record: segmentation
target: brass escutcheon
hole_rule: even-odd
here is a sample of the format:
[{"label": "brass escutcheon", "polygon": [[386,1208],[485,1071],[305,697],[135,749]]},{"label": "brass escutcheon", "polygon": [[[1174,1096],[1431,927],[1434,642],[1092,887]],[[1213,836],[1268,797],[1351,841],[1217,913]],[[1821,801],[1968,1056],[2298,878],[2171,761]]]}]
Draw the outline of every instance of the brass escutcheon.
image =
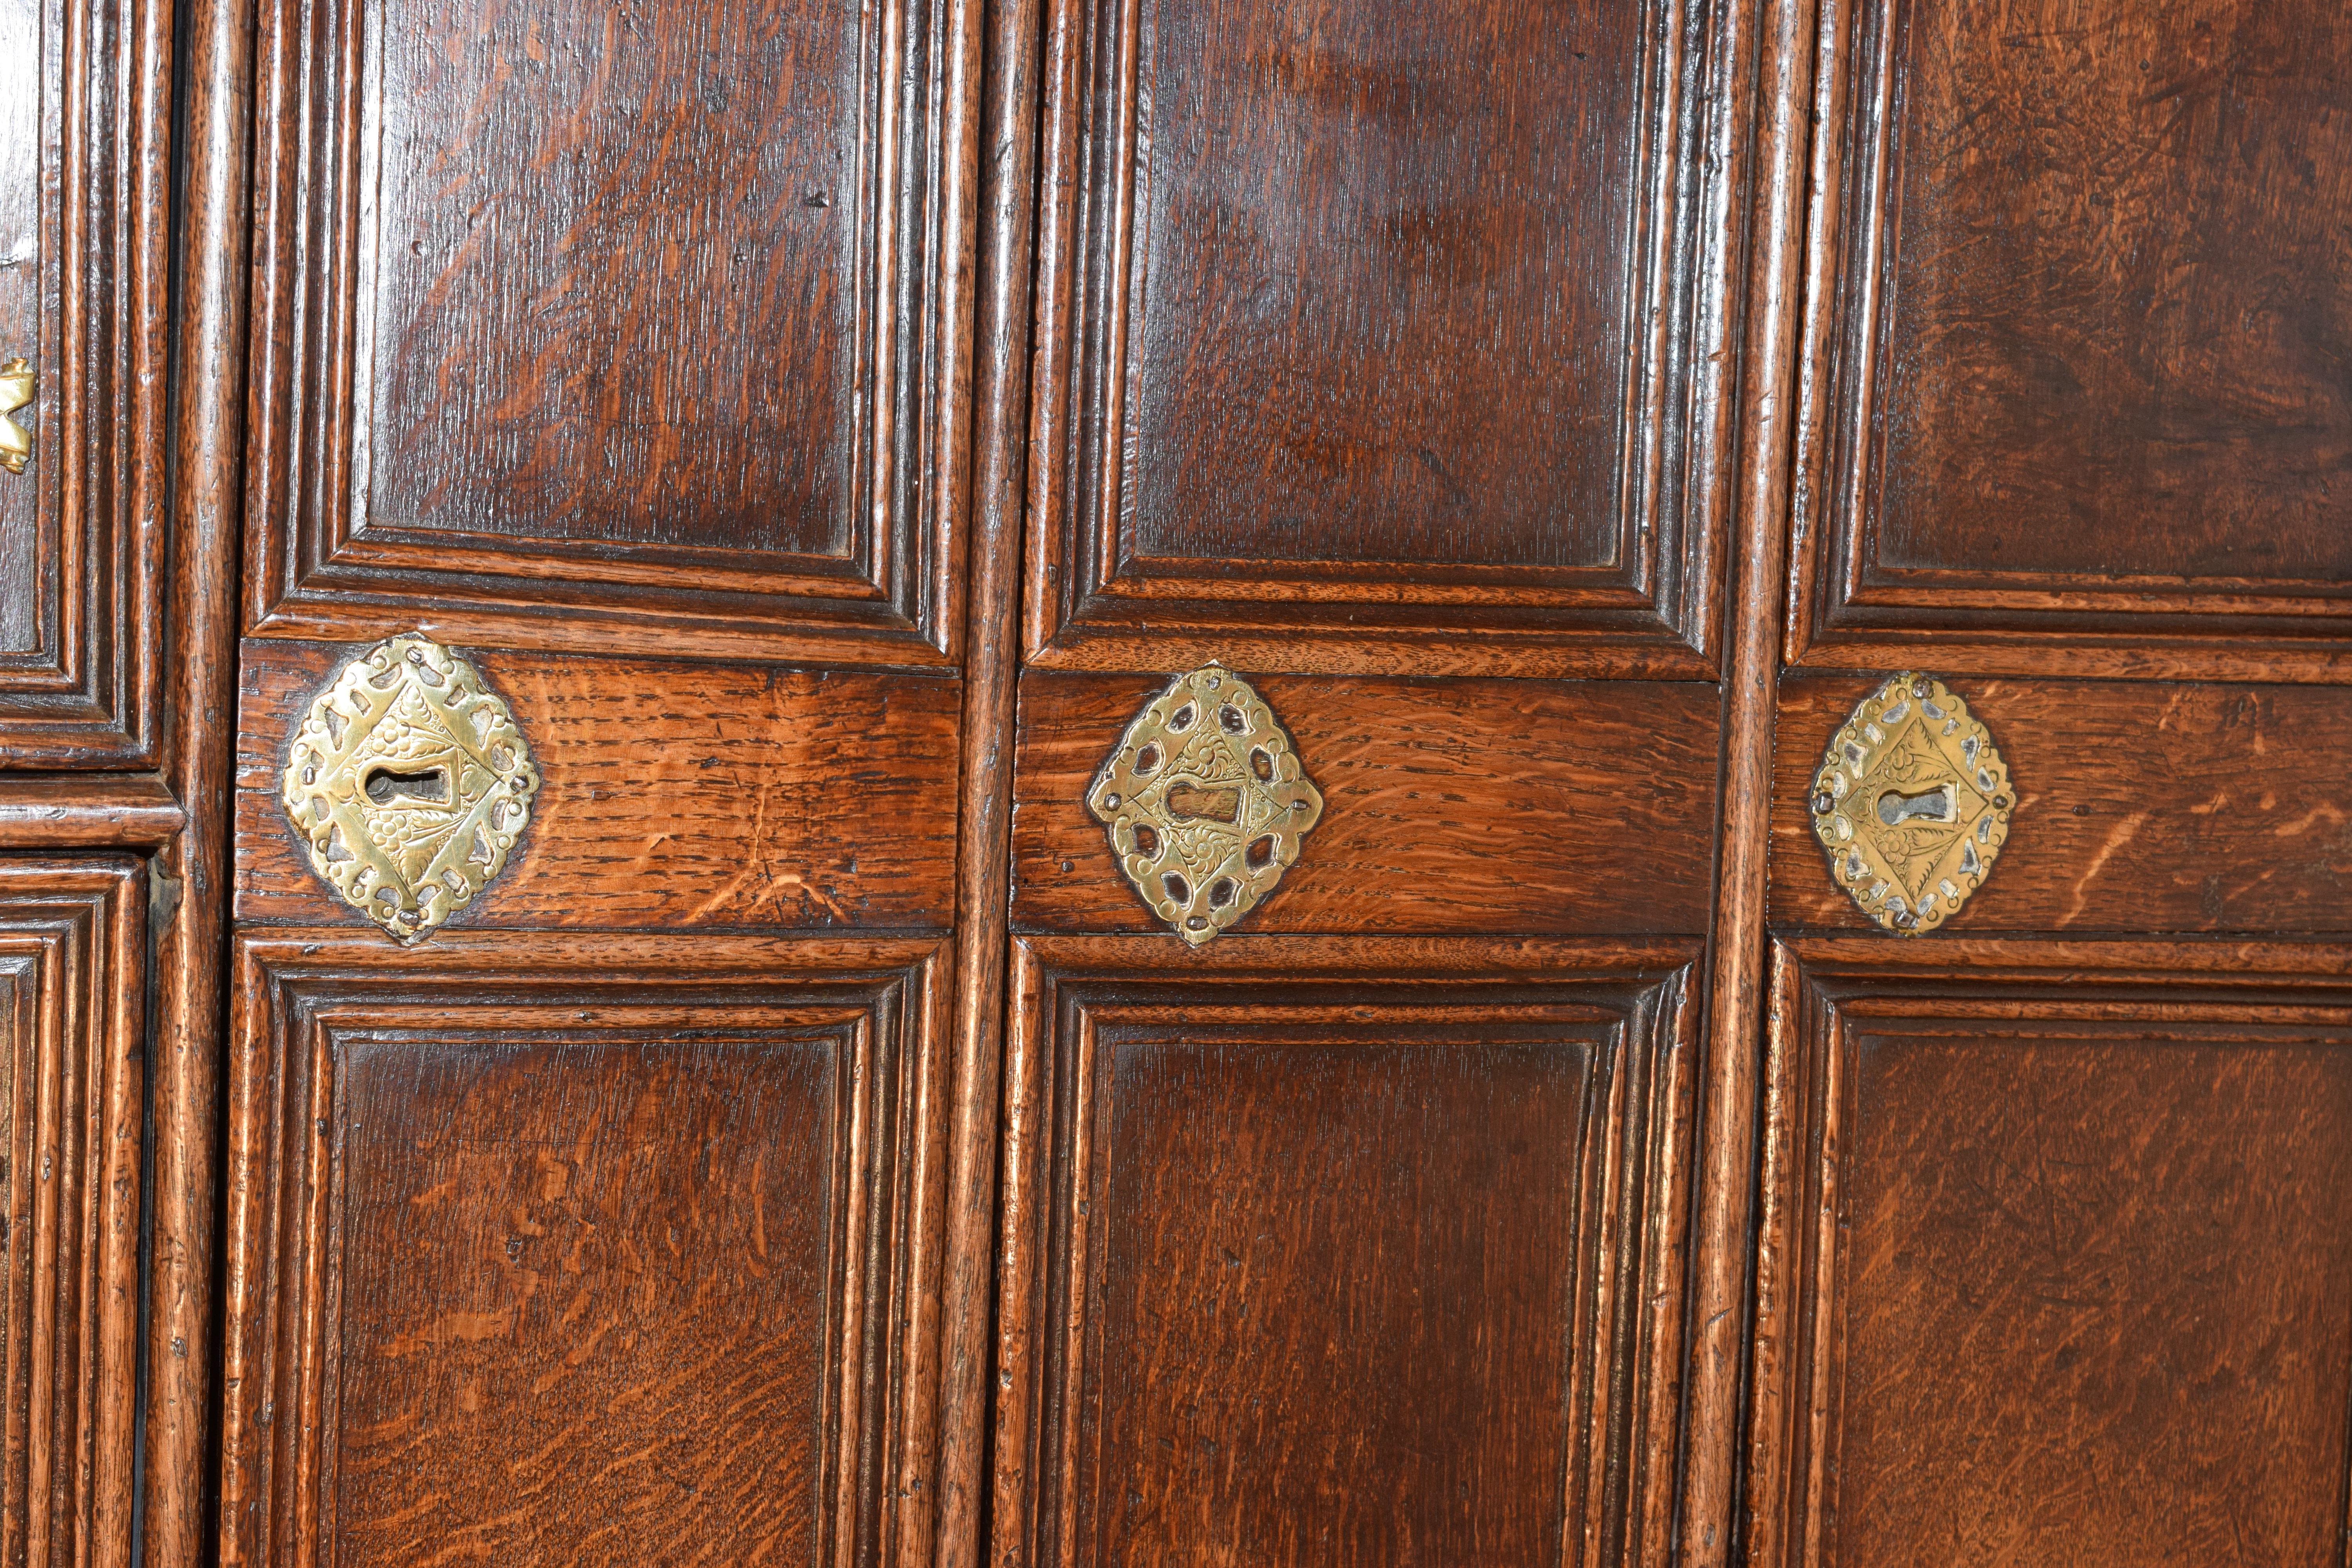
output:
[{"label": "brass escutcheon", "polygon": [[498,876],[526,826],[541,776],[514,716],[470,663],[419,633],[389,638],[347,663],[313,701],[292,740],[283,778],[283,804],[317,870],[348,902],[404,944],[422,941]]},{"label": "brass escutcheon", "polygon": [[1121,869],[1149,908],[1189,944],[1198,947],[1232,925],[1274,890],[1321,815],[1323,801],[1271,710],[1241,678],[1213,663],[1177,679],[1134,719],[1087,792],[1088,808],[1105,826]]},{"label": "brass escutcheon", "polygon": [[20,356],[0,363],[0,467],[11,473],[23,474],[33,452],[31,433],[11,416],[34,403],[36,393],[36,376],[29,361]]},{"label": "brass escutcheon", "polygon": [[2006,766],[1985,726],[1971,716],[1965,702],[1940,682],[1916,671],[1889,676],[1855,710],[1830,742],[1816,776],[1810,803],[1814,831],[1828,855],[1832,877],[1879,926],[1898,935],[1918,935],[1943,924],[1983,884],[2003,846],[2016,801]]}]

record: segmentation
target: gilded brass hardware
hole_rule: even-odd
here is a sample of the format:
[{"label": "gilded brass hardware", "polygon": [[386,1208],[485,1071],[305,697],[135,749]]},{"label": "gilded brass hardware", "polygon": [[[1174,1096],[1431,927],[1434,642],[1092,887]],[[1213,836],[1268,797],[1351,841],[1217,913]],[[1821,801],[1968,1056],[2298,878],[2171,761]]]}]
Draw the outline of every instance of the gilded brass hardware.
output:
[{"label": "gilded brass hardware", "polygon": [[1088,808],[1106,825],[1113,852],[1146,905],[1189,943],[1197,947],[1234,924],[1274,889],[1321,816],[1323,797],[1307,778],[1288,736],[1264,701],[1237,676],[1213,664],[1177,679],[1134,719],[1088,790]]},{"label": "gilded brass hardware", "polygon": [[526,825],[541,776],[512,712],[467,660],[418,634],[393,637],[348,662],[313,702],[295,735],[283,777],[283,804],[318,872],[349,902],[404,944],[422,941],[498,876]]},{"label": "gilded brass hardware", "polygon": [[1914,671],[1891,676],[1855,709],[1824,753],[1811,801],[1814,831],[1829,855],[1832,876],[1879,925],[1899,935],[1917,935],[1942,924],[1982,885],[2003,845],[2015,803],[2006,767],[1987,729],[1943,683]]},{"label": "gilded brass hardware", "polygon": [[23,474],[32,453],[31,433],[10,416],[34,403],[36,393],[36,376],[29,361],[19,356],[0,363],[0,467],[12,473]]}]

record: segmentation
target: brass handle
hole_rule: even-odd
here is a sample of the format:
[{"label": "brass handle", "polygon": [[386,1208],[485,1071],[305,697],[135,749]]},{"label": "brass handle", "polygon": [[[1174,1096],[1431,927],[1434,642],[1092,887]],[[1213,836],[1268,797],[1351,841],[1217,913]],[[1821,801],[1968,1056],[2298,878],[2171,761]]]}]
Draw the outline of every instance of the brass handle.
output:
[{"label": "brass handle", "polygon": [[0,467],[18,475],[24,472],[32,453],[31,433],[9,416],[34,403],[37,379],[29,360],[19,356],[0,363]]}]

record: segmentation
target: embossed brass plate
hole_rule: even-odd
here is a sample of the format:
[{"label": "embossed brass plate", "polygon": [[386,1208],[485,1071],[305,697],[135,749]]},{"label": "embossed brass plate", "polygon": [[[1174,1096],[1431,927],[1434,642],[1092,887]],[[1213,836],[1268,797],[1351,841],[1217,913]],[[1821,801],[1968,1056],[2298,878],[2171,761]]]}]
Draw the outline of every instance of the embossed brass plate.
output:
[{"label": "embossed brass plate", "polygon": [[1269,894],[1299,854],[1303,836],[1319,821],[1323,802],[1272,711],[1244,681],[1218,665],[1179,677],[1133,721],[1089,789],[1088,807],[1106,825],[1114,855],[1147,905],[1187,942],[1198,946],[1229,927]]},{"label": "embossed brass plate", "polygon": [[352,904],[404,943],[419,942],[472,900],[499,872],[526,825],[541,777],[514,716],[469,663],[421,634],[391,637],[345,665],[311,705],[293,738],[283,779],[283,803],[318,871]]},{"label": "embossed brass plate", "polygon": [[1916,935],[1941,925],[1982,885],[2002,847],[2015,803],[2007,771],[1988,731],[1942,683],[1913,671],[1892,676],[1857,707],[1824,753],[1811,801],[1814,830],[1829,856],[1832,875],[1868,916],[1896,935]]},{"label": "embossed brass plate", "polygon": [[30,433],[10,416],[34,403],[36,389],[36,375],[28,360],[18,356],[0,363],[0,467],[12,473],[24,473],[32,452]]}]

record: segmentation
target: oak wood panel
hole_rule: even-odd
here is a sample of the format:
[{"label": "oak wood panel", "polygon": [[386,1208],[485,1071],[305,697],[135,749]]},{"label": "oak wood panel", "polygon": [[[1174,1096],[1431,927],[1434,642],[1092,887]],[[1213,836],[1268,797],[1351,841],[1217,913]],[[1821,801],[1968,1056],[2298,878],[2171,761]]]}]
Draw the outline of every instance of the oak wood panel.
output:
[{"label": "oak wood panel", "polygon": [[141,861],[111,854],[68,858],[0,855],[0,1561],[12,1564],[85,1563],[127,1568],[133,1554],[133,1433],[137,1354],[143,1036],[146,1006],[146,874]]},{"label": "oak wood panel", "polygon": [[1747,81],[1728,35],[1748,7],[1366,5],[1349,0],[1055,0],[1049,15],[1026,648],[1033,663],[1108,668],[1171,668],[1221,656],[1260,668],[1703,675],[1716,667],[1723,555],[1719,510],[1736,230],[1717,221],[1745,155]]},{"label": "oak wood panel", "polygon": [[168,842],[184,826],[185,815],[170,788],[153,774],[102,774],[89,776],[0,777],[0,845],[28,849],[129,847],[153,847]]},{"label": "oak wood panel", "polygon": [[[1694,682],[1555,683],[1350,679],[1249,676],[1285,728],[1326,806],[1297,862],[1246,925],[1258,931],[1540,932],[1699,931],[1706,929],[1720,732],[1717,690]],[[1014,774],[1013,921],[1022,931],[1161,931],[1126,878],[1085,797],[1130,720],[1164,686],[1163,679],[1034,671],[1024,677]]]},{"label": "oak wood panel", "polygon": [[1014,947],[994,1560],[1072,1564],[1145,1561],[1664,1563],[1682,1341],[1682,1261],[1696,1018],[1685,1007],[1692,946],[1227,937],[1196,953],[1168,938],[1019,939]]},{"label": "oak wood panel", "polygon": [[12,417],[32,434],[33,455],[24,474],[0,473],[0,768],[152,767],[157,760],[163,680],[163,502],[170,100],[169,6],[148,0],[68,0],[59,5],[10,4],[0,17],[0,360],[27,358],[37,373],[36,402]]},{"label": "oak wood panel", "polygon": [[[2327,932],[2352,928],[2352,781],[2328,762],[2352,730],[2352,695],[2324,687],[2176,685],[1984,679],[1956,686],[2008,760],[2018,802],[2000,863],[1952,924],[1959,931]],[[1770,908],[1775,923],[1862,927],[1868,923],[1830,874],[1805,804],[1824,745],[1877,678],[1806,677],[1783,680],[1778,729]]]},{"label": "oak wood panel", "polygon": [[917,1333],[916,1299],[933,1289],[943,1115],[942,951],[931,942],[843,942],[442,933],[430,948],[394,953],[379,939],[316,931],[238,940],[231,1081],[223,1562],[404,1563],[451,1550],[518,1564],[595,1561],[867,1561],[929,1501],[922,1443],[938,1364]]},{"label": "oak wood panel", "polygon": [[2343,947],[1948,943],[1895,963],[1885,942],[1806,942],[1776,953],[1750,1527],[1751,1561],[1768,1564],[1906,1563],[1949,1556],[1983,1563],[2334,1562],[2343,1550],[2352,1369],[2352,1005]]},{"label": "oak wood panel", "polygon": [[[466,924],[593,928],[783,927],[948,928],[954,917],[958,682],[949,678],[859,671],[655,663],[520,651],[467,654],[514,710],[543,776],[527,833],[503,877],[456,918]],[[237,784],[236,918],[241,922],[367,923],[315,874],[284,813],[280,792],[286,746],[314,694],[360,647],[290,643],[248,639],[242,676]]]},{"label": "oak wood panel", "polygon": [[1877,0],[1822,11],[1831,71],[1821,105],[1832,155],[1816,184],[1815,241],[1827,251],[1810,324],[1790,651],[1811,663],[1876,662],[1930,637],[1952,668],[2343,681],[2352,548],[2342,527],[2341,474],[2352,457],[2352,398],[2340,368],[2352,335],[2352,308],[2330,283],[2352,267],[2352,131],[2341,110],[2352,48],[2332,4],[2215,0],[2154,7],[2062,0],[1996,0],[1935,5]]},{"label": "oak wood panel", "polygon": [[965,167],[939,161],[968,131],[977,25],[936,0],[662,2],[618,10],[577,0],[530,7],[398,0],[273,0],[262,5],[256,357],[247,616],[251,630],[294,636],[377,637],[430,606],[482,640],[757,658],[790,653],[915,664],[943,662],[957,640],[971,219]]}]

